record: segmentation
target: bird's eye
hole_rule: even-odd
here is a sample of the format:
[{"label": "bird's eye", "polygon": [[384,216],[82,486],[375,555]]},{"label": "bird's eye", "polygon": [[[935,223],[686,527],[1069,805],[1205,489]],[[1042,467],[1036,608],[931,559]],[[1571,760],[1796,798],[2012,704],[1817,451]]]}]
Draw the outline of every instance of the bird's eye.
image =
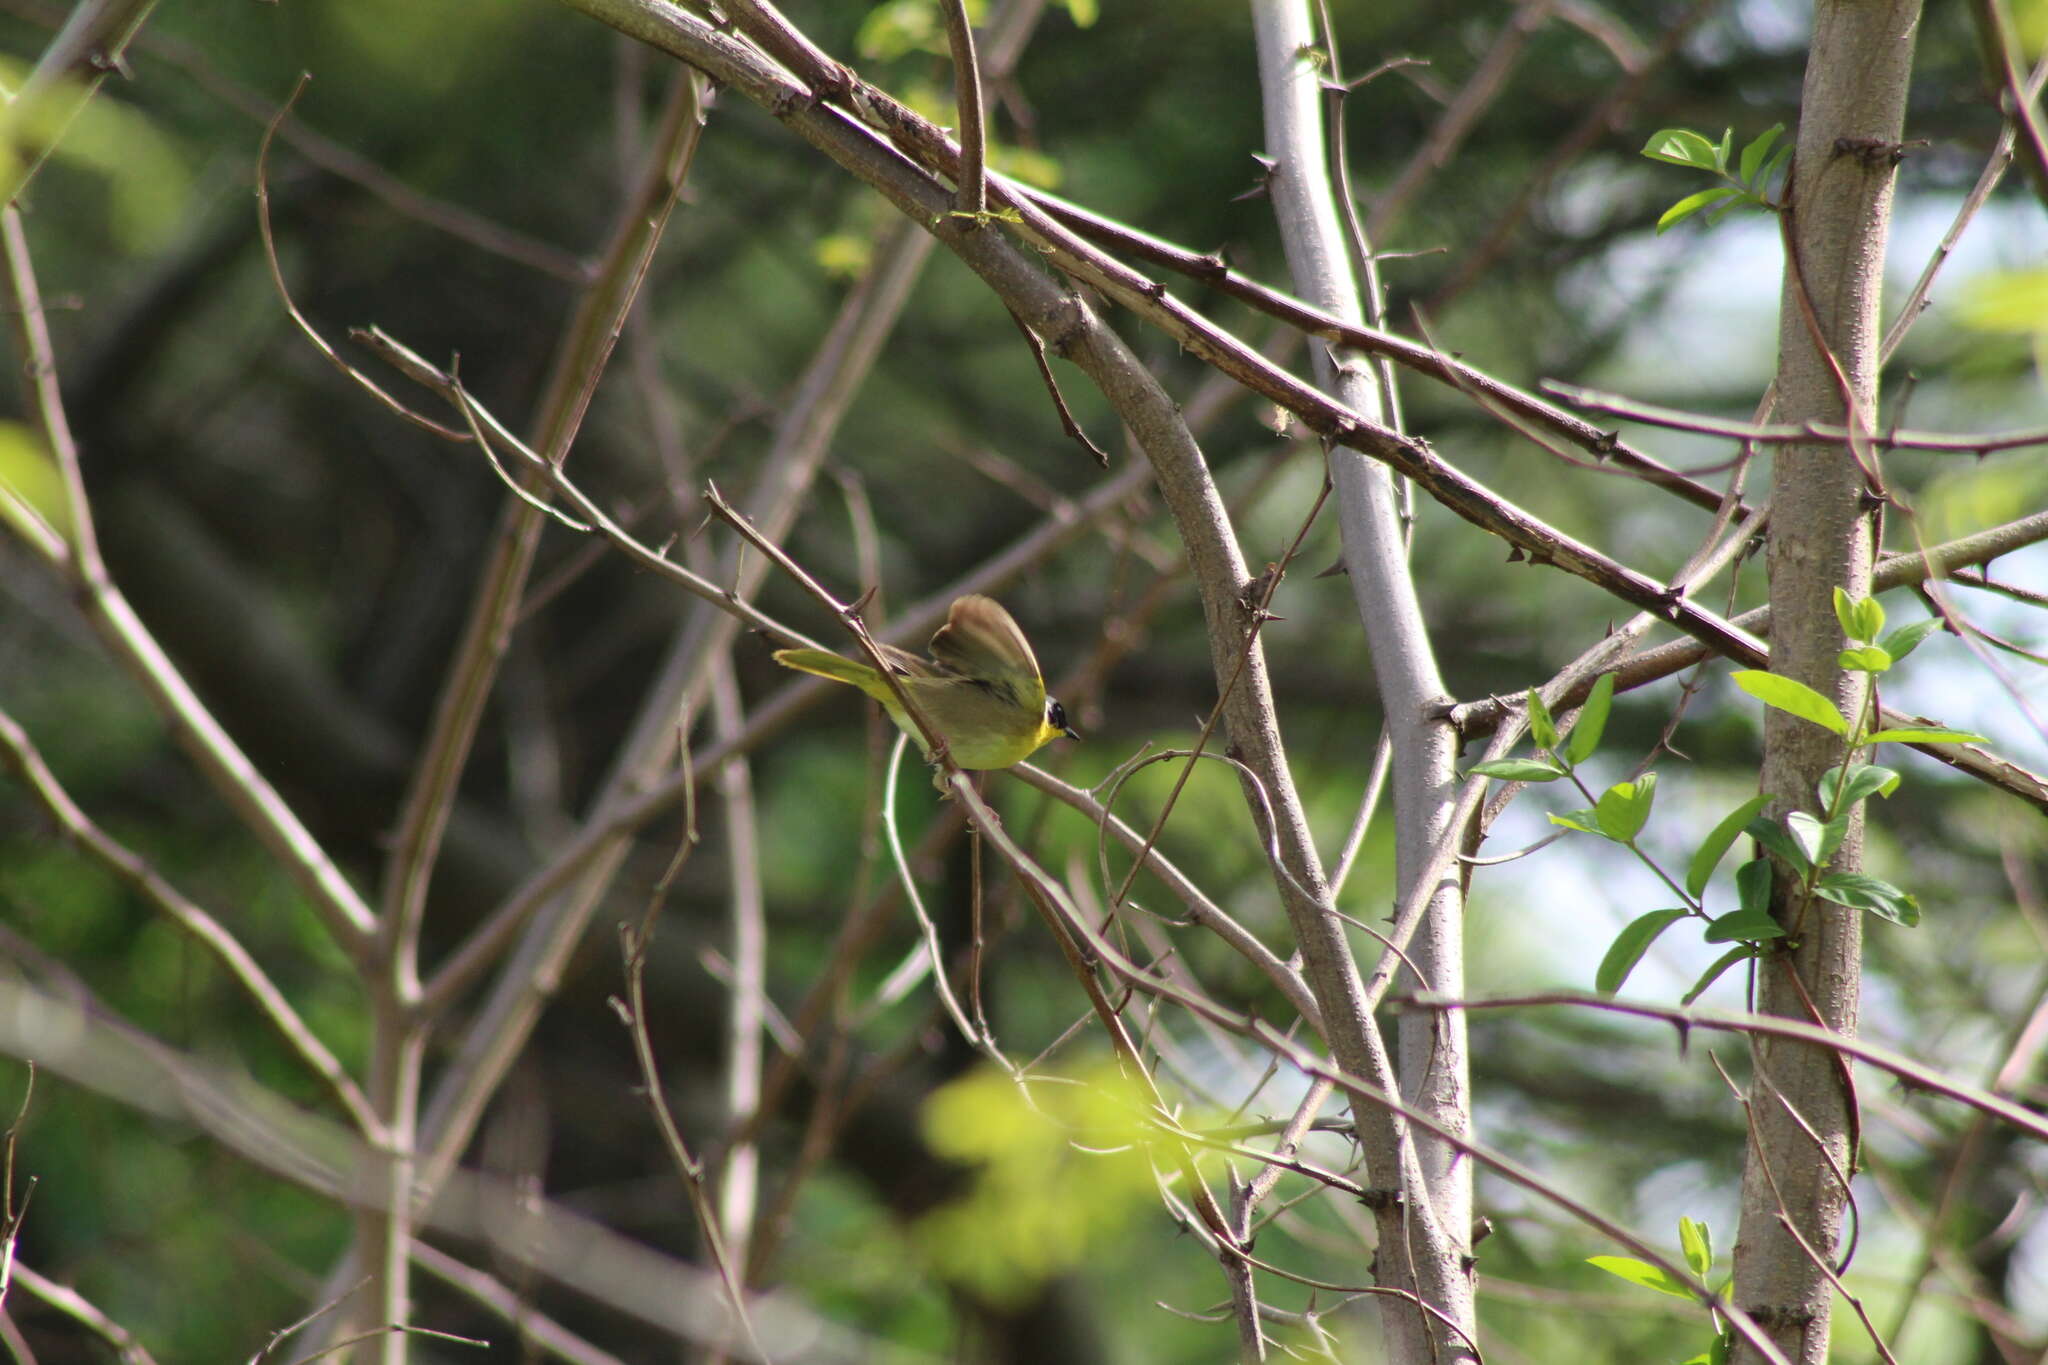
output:
[{"label": "bird's eye", "polygon": [[1054,729],[1064,731],[1069,728],[1067,717],[1063,705],[1055,699],[1047,699],[1047,724]]}]

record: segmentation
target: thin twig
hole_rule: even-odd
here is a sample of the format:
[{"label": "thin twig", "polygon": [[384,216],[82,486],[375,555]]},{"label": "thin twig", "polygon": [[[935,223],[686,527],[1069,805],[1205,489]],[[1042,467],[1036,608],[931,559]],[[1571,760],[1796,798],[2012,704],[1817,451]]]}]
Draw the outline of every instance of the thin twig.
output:
[{"label": "thin twig", "polygon": [[181,893],[149,861],[105,833],[65,791],[24,729],[8,714],[0,710],[0,762],[31,792],[44,812],[67,840],[204,946],[246,992],[292,1052],[327,1086],[337,1104],[366,1138],[380,1142],[384,1129],[368,1100],[336,1056],[324,1045],[243,945],[216,918]]},{"label": "thin twig", "polygon": [[133,1334],[74,1289],[54,1282],[18,1260],[13,1266],[15,1282],[44,1304],[64,1314],[115,1350],[124,1365],[156,1365],[153,1356]]},{"label": "thin twig", "polygon": [[312,76],[302,72],[289,97],[266,126],[257,155],[255,173],[258,226],[273,285],[290,319],[302,334],[326,360],[386,408],[407,421],[448,441],[467,441],[466,434],[417,413],[349,363],[315,329],[292,298],[284,280],[270,218],[268,160],[271,145]]},{"label": "thin twig", "polygon": [[1403,1006],[1421,1009],[1512,1010],[1542,1007],[1579,1008],[1664,1021],[1683,1031],[1698,1029],[1785,1038],[1812,1044],[1886,1071],[1913,1088],[1936,1093],[2002,1121],[2038,1140],[2048,1140],[2048,1118],[1977,1086],[1960,1081],[1880,1045],[1785,1016],[1696,1010],[1602,995],[1573,992],[1549,992],[1505,997],[1453,999],[1425,996],[1405,997]]},{"label": "thin twig", "polygon": [[[785,645],[819,648],[818,642],[765,613],[729,589],[693,572],[669,557],[664,548],[653,546],[633,536],[559,467],[552,465],[518,438],[451,375],[443,371],[382,332],[374,329],[357,335],[414,380],[444,396],[451,404],[475,418],[484,432],[507,451],[517,456],[523,469],[540,472],[551,489],[563,499],[572,514],[561,524],[581,526],[619,548],[636,567],[658,575],[736,618],[740,623]],[[511,474],[495,464],[506,480]]]},{"label": "thin twig", "polygon": [[[1325,1058],[1295,1043],[1266,1022],[1232,1011],[1142,970],[1075,913],[1058,886],[1031,863],[996,824],[984,830],[1004,858],[1035,893],[1034,899],[1046,915],[1058,915],[1057,925],[1121,981],[1204,1016],[1259,1043],[1309,1076],[1329,1079],[1362,1102],[1384,1108],[1570,1214],[1684,1284],[1700,1302],[1725,1315],[1749,1343],[1772,1365],[1787,1365],[1785,1358],[1747,1313],[1644,1241],[1521,1165],[1455,1131],[1395,1095],[1333,1065]],[[1605,997],[1566,997],[1561,1003],[1596,1002],[1605,1006],[1615,1003]],[[1415,1004],[1452,1009],[1468,1002],[1417,1000]],[[963,801],[979,801],[957,781],[954,790]],[[1765,1023],[1782,1027],[1794,1026],[1791,1020],[1773,1019]],[[1209,1225],[1219,1235],[1226,1235],[1221,1228]]]},{"label": "thin twig", "polygon": [[71,122],[94,96],[109,73],[125,70],[127,47],[155,7],[156,0],[80,0],[33,67],[8,98],[5,108],[5,144],[14,149],[0,173],[0,204],[12,209],[63,137]]},{"label": "thin twig", "polygon": [[[385,870],[384,903],[393,920],[391,972],[408,1008],[419,996],[417,953],[427,892],[453,806],[531,569],[544,508],[525,485],[541,480],[539,471],[528,467],[515,479],[499,467],[499,474],[527,505],[504,516],[437,700],[431,725],[406,791],[400,821]],[[559,474],[642,284],[693,160],[703,126],[699,84],[692,72],[675,73],[659,131],[620,212],[594,276],[557,342],[552,373],[535,417],[542,463],[546,470]],[[442,391],[462,414],[467,435],[497,463],[458,380]]]},{"label": "thin twig", "polygon": [[[1095,444],[1072,414],[1046,358],[1044,345],[1028,324],[1013,311],[1009,316],[1026,341],[1041,380],[1053,402],[1064,433],[1090,453],[1100,467],[1106,469],[1111,465],[1109,455]],[[953,4],[959,4],[962,0],[948,0]]]},{"label": "thin twig", "polygon": [[[1909,330],[1924,311],[1936,275],[1949,258],[1964,231],[2003,178],[2012,161],[2017,122],[2010,114],[2004,123],[1985,166],[1907,296],[1879,346],[1879,364],[1888,363]],[[2022,97],[2028,108],[2037,99],[2048,76],[2048,51],[2043,52],[2028,80]]]},{"label": "thin twig", "polygon": [[490,1275],[464,1263],[425,1242],[416,1240],[410,1253],[421,1268],[489,1309],[514,1327],[522,1339],[573,1365],[625,1365],[624,1361],[581,1337],[540,1311],[526,1298]]},{"label": "thin twig", "polygon": [[1186,906],[1194,922],[1216,934],[1274,984],[1310,1027],[1321,1033],[1320,1008],[1297,970],[1282,960],[1212,900],[1192,880],[1155,848],[1147,846],[1145,837],[1089,794],[1027,763],[1009,770],[1023,782],[1069,805],[1109,833],[1139,857],[1141,868],[1155,876]]},{"label": "thin twig", "polygon": [[[971,1019],[959,1001],[951,983],[945,953],[935,923],[917,889],[915,877],[901,841],[896,800],[901,761],[908,747],[909,735],[899,734],[892,749],[883,792],[882,827],[904,896],[922,935],[921,968],[930,972],[936,992],[945,1011],[965,1041],[1015,1078],[1018,1070],[999,1049],[992,1038]],[[877,996],[884,1003],[898,997],[922,974],[915,957],[905,965],[910,970],[893,973]]]},{"label": "thin twig", "polygon": [[[768,932],[758,820],[751,770],[744,755],[734,755],[713,777],[724,809],[730,887],[731,965],[728,986],[725,1098],[728,1121],[734,1126],[759,1108],[762,1082],[763,1035],[772,1005],[767,990]],[[733,1261],[744,1269],[759,1196],[760,1150],[751,1142],[734,1142],[726,1147],[719,1165],[719,1218]],[[714,671],[711,696],[714,730],[730,740],[744,730],[745,716],[735,670],[729,655]]]},{"label": "thin twig", "polygon": [[63,542],[23,537],[77,588],[82,610],[111,653],[164,718],[170,730],[220,796],[280,864],[317,913],[334,941],[353,956],[363,953],[375,929],[376,917],[317,841],[202,702],[112,580],[100,558],[78,452],[62,403],[53,348],[19,211],[11,206],[0,212],[0,239],[4,239],[6,312],[21,350],[29,410],[37,415],[39,432],[57,463],[65,494]]},{"label": "thin twig", "polygon": [[640,926],[622,923],[619,928],[624,965],[625,997],[611,1002],[629,1033],[645,1099],[689,1201],[702,1238],[737,1325],[758,1360],[764,1353],[746,1305],[740,1270],[730,1254],[717,1211],[713,1206],[703,1167],[680,1132],[667,1099],[646,1016],[644,989],[645,959],[652,940],[654,919],[670,882],[697,839],[693,820],[678,844],[677,854],[651,896]]},{"label": "thin twig", "polygon": [[2048,136],[2033,105],[2035,87],[2023,79],[2017,62],[2020,45],[2003,0],[1975,0],[1971,6],[1994,77],[2001,86],[2001,100],[2007,104],[2006,114],[2016,125],[2027,155],[2027,167],[2038,197],[2048,203]]},{"label": "thin twig", "polygon": [[945,22],[955,75],[958,128],[962,152],[957,190],[957,211],[973,228],[982,225],[987,212],[987,193],[985,175],[985,145],[986,133],[981,76],[975,53],[973,30],[965,8],[965,0],[941,0],[940,6]]},{"label": "thin twig", "polygon": [[[1617,416],[1646,425],[1757,444],[1847,443],[1870,439],[1860,429],[1854,432],[1838,424],[1814,421],[1778,424],[1744,423],[1643,403],[1617,395],[1546,380],[1539,387],[1580,409]],[[1916,450],[1959,455],[1979,456],[2000,451],[2048,444],[2048,427],[1981,435],[1918,432],[1908,430],[1888,431],[1874,443],[1886,449]]]}]

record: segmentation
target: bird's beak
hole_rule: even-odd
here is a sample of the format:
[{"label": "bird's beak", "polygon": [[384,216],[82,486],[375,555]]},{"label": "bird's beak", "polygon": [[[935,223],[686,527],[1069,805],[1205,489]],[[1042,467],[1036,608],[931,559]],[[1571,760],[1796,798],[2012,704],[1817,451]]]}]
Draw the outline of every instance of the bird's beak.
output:
[{"label": "bird's beak", "polygon": [[1079,741],[1082,737],[1070,725],[1063,729],[1062,733],[1065,738],[1072,740]]}]

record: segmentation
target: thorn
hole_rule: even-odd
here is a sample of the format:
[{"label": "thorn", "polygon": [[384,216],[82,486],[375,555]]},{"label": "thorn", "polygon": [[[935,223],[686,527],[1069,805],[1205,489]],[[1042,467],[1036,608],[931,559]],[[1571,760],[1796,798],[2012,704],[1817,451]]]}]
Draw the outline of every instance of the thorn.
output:
[{"label": "thorn", "polygon": [[1252,157],[1260,165],[1260,172],[1253,187],[1233,197],[1232,202],[1240,202],[1257,198],[1269,194],[1272,180],[1280,163],[1276,160],[1258,153],[1251,153]]}]

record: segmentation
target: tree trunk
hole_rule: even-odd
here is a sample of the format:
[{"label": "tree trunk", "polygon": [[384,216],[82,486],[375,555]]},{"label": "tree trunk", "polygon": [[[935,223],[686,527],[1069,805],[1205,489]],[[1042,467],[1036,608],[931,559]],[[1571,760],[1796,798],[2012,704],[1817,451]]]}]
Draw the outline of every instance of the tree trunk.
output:
[{"label": "tree trunk", "polygon": [[[1817,8],[1791,181],[1777,392],[1779,420],[1843,422],[1867,432],[1874,423],[1883,256],[1918,15],[1918,0],[1873,4],[1822,0]],[[1765,1326],[1788,1359],[1818,1365],[1827,1357],[1832,1291],[1826,1272],[1838,1253],[1856,1123],[1846,1064],[1830,1051],[1801,1044],[1758,1041],[1749,1093],[1752,1134],[1744,1174],[1735,1284],[1736,1302]],[[1856,598],[1868,594],[1876,532],[1875,459],[1865,443],[1860,451],[1833,444],[1782,447],[1774,462],[1768,552],[1772,607],[1771,668],[1838,700],[1851,715],[1862,702],[1862,674],[1844,674],[1836,660],[1844,643],[1831,600],[1837,586]],[[1782,864],[1777,868],[1772,910],[1788,928],[1787,950],[1759,961],[1755,984],[1757,1009],[1823,1024],[1846,1033],[1855,1031],[1861,970],[1861,913],[1801,896],[1798,876]],[[1816,807],[1816,781],[1842,760],[1841,740],[1811,723],[1772,709],[1766,712],[1763,784],[1774,818]],[[1861,820],[1854,822],[1833,866],[1854,871],[1861,861]],[[1759,1360],[1753,1348],[1737,1344],[1736,1362]],[[1781,1216],[1796,1227],[1812,1253],[1785,1229]]]}]

